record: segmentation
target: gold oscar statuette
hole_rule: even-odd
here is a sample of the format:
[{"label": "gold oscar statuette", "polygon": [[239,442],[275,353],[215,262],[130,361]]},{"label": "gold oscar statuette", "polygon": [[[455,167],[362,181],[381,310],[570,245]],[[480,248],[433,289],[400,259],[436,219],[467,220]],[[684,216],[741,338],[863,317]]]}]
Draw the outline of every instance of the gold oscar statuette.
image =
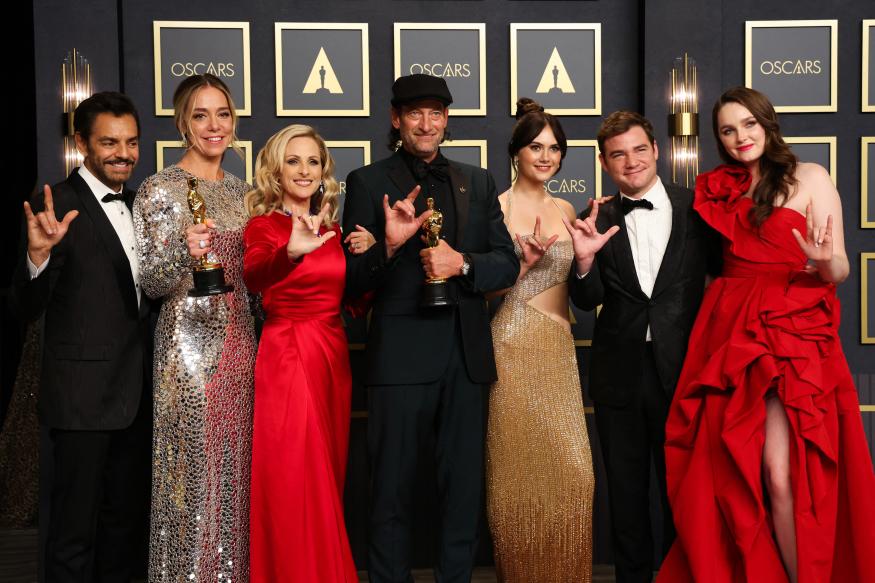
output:
[{"label": "gold oscar statuette", "polygon": [[[189,297],[199,297],[224,293],[233,291],[233,286],[225,284],[224,271],[221,263],[210,261],[205,253],[197,262],[193,269],[194,287],[187,292]],[[188,177],[188,190],[187,201],[192,214],[194,224],[203,224],[206,219],[206,207],[204,199],[198,192],[198,179],[194,177]]]},{"label": "gold oscar statuette", "polygon": [[[446,278],[438,278],[426,277],[420,302],[420,307],[435,307],[452,305]],[[432,248],[439,246],[440,234],[443,224],[443,215],[440,210],[434,208],[434,198],[427,198],[428,209],[434,211],[423,224],[422,228],[425,233],[427,247]]]}]

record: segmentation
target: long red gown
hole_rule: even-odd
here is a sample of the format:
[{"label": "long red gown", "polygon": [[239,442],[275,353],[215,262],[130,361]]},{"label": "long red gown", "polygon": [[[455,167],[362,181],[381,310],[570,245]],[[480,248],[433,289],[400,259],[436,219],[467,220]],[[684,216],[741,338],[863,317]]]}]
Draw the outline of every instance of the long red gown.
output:
[{"label": "long red gown", "polygon": [[875,581],[875,475],[862,426],[857,395],[838,337],[839,305],[834,286],[802,271],[807,259],[790,232],[793,227],[805,234],[805,217],[789,208],[776,208],[758,231],[748,220],[750,175],[743,168],[723,166],[698,177],[694,207],[724,238],[724,272],[708,288],[691,335],[688,354],[667,420],[666,439],[667,484],[678,536],[658,575],[658,583],[767,583],[788,581],[773,534],[762,480],[765,410],[765,397],[772,389],[782,401],[789,420],[791,477],[797,538],[799,583],[862,583]]},{"label": "long red gown", "polygon": [[250,574],[252,583],[311,582],[329,583],[358,581],[345,527],[342,497],[346,466],[351,404],[351,379],[346,335],[339,312],[345,283],[345,261],[339,232],[324,245],[292,265],[285,254],[293,220],[280,212],[251,218],[245,232],[244,279],[250,291],[263,293],[263,304],[267,314],[256,359],[250,518]]}]

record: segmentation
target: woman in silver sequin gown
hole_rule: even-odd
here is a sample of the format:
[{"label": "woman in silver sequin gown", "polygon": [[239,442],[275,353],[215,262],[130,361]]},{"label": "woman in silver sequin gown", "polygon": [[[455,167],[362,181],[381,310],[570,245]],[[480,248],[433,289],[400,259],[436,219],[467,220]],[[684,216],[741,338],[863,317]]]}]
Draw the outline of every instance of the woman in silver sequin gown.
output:
[{"label": "woman in silver sequin gown", "polygon": [[551,198],[543,184],[559,170],[567,143],[558,121],[529,99],[520,99],[510,150],[518,175],[513,187],[499,197],[510,234],[516,235],[516,248],[522,268],[516,284],[507,292],[492,325],[498,379],[490,393],[486,451],[487,514],[493,541],[498,580],[507,583],[589,583],[592,572],[592,515],[594,476],[573,337],[570,331],[567,282],[574,252],[562,219],[575,220],[574,208],[567,201]]},{"label": "woman in silver sequin gown", "polygon": [[[249,477],[254,377],[255,341],[245,285],[242,278],[243,232],[248,218],[242,201],[249,185],[221,169],[222,156],[235,138],[236,117],[228,90],[222,82],[209,74],[184,80],[174,96],[176,123],[188,147],[181,161],[144,180],[136,196],[134,214],[143,289],[151,297],[164,299],[155,336],[153,470],[149,571],[150,582],[206,581],[211,582],[248,581]],[[192,286],[192,259],[204,255],[223,264],[226,282],[235,288],[229,293],[194,298],[187,295]],[[193,226],[187,199],[189,177],[198,177],[198,191],[205,201],[207,223]]]}]

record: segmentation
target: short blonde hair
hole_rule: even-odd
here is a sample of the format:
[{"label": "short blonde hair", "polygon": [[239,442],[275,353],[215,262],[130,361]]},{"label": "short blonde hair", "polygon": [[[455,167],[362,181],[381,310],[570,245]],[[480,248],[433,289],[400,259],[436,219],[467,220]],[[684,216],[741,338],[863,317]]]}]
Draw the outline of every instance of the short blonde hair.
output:
[{"label": "short blonde hair", "polygon": [[325,226],[331,226],[337,222],[340,187],[334,176],[334,162],[323,139],[312,127],[301,124],[293,124],[281,130],[269,138],[265,145],[258,154],[255,167],[254,188],[245,195],[246,209],[251,217],[265,214],[282,208],[283,189],[280,178],[285,160],[286,147],[291,140],[301,137],[308,137],[315,141],[319,150],[322,169],[322,192],[314,194],[310,201],[310,211],[317,214],[324,204],[329,204],[329,210],[324,221]]},{"label": "short blonde hair", "polygon": [[212,87],[222,92],[226,98],[231,115],[232,125],[231,146],[242,159],[244,154],[238,144],[237,127],[238,118],[235,106],[229,89],[223,81],[214,75],[208,73],[204,74],[193,75],[182,81],[173,94],[174,114],[174,123],[182,138],[187,149],[193,147],[193,141],[191,137],[191,118],[195,103],[196,97],[200,90],[206,87]]}]

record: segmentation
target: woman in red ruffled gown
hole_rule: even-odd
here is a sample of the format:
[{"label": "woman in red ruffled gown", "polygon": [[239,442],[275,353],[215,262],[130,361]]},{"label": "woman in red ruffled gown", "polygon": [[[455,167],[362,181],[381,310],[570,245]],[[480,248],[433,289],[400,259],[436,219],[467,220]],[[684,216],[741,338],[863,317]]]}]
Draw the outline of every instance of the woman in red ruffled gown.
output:
[{"label": "woman in red ruffled gown", "polygon": [[765,96],[748,88],[733,88],[720,97],[713,111],[714,128],[724,165],[698,177],[694,207],[724,237],[724,274],[709,285],[691,336],[687,357],[668,417],[666,455],[668,489],[678,536],[657,577],[660,583],[700,582],[705,583],[861,583],[875,581],[875,476],[861,422],[857,394],[838,337],[839,305],[834,286],[846,278],[850,267],[844,249],[840,199],[826,171],[818,165],[799,163],[781,138],[774,109]]},{"label": "woman in red ruffled gown", "polygon": [[350,418],[351,380],[346,336],[339,312],[345,284],[345,262],[337,222],[339,185],[333,176],[333,162],[322,139],[308,126],[292,125],[272,136],[257,157],[255,189],[246,195],[247,207],[252,217],[245,231],[244,279],[250,291],[262,294],[266,315],[256,362],[251,491],[250,542],[250,571],[252,583],[308,582],[347,583],[358,582],[344,522],[343,495]]}]

